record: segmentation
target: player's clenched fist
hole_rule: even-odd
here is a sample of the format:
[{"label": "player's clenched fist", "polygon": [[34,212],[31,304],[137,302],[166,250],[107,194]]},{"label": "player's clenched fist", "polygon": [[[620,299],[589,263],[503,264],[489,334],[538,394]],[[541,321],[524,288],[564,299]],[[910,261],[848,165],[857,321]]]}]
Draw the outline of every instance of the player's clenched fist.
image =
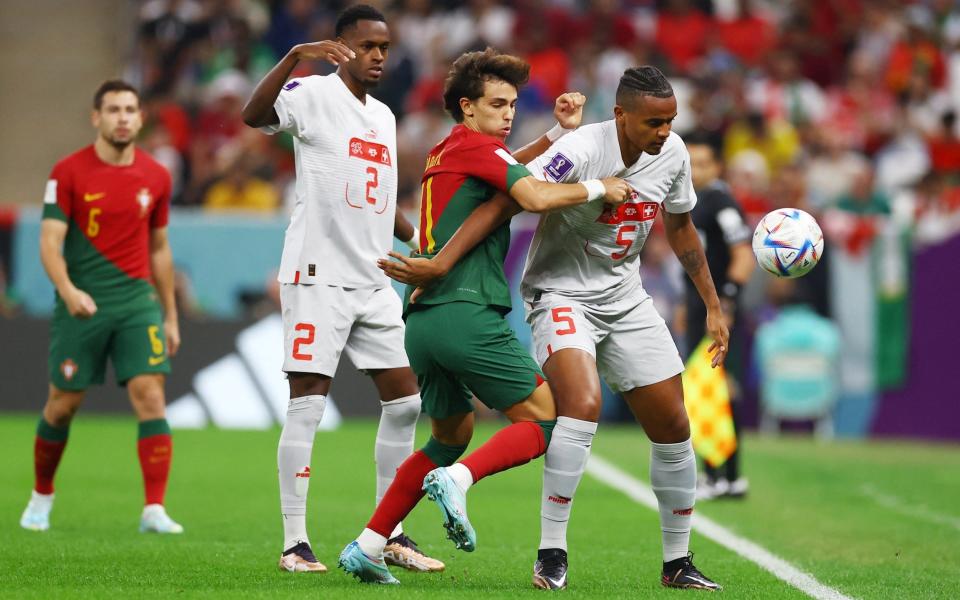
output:
[{"label": "player's clenched fist", "polygon": [[557,97],[554,110],[554,115],[561,127],[565,129],[575,129],[580,126],[582,119],[582,110],[587,98],[578,92],[567,92]]},{"label": "player's clenched fist", "polygon": [[604,201],[613,204],[621,204],[631,197],[633,190],[631,186],[625,181],[616,177],[609,177],[601,180],[605,190]]},{"label": "player's clenched fist", "polygon": [[301,60],[326,60],[336,66],[346,62],[356,57],[355,53],[345,45],[335,41],[325,40],[317,42],[301,44],[297,45],[294,49],[296,57]]}]

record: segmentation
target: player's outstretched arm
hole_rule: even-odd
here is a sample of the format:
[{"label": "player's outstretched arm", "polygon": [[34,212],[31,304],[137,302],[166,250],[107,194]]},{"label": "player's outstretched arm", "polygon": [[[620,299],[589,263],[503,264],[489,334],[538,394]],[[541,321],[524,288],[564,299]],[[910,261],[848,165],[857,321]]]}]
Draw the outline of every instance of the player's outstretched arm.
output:
[{"label": "player's outstretched arm", "polygon": [[58,219],[46,218],[41,221],[40,242],[40,254],[41,262],[50,280],[63,300],[70,315],[76,318],[84,319],[92,317],[97,312],[97,307],[93,299],[85,292],[75,287],[69,277],[66,262],[63,256],[62,250],[68,227],[67,223]]},{"label": "player's outstretched arm", "polygon": [[243,109],[242,114],[243,121],[250,127],[258,128],[279,123],[279,118],[274,108],[274,104],[289,76],[300,60],[325,60],[337,66],[355,57],[355,53],[346,46],[338,42],[326,40],[318,42],[296,45],[271,69],[258,84]]},{"label": "player's outstretched arm", "polygon": [[509,191],[512,198],[527,212],[541,213],[586,203],[595,199],[603,198],[606,203],[621,204],[631,196],[632,188],[623,180],[612,176],[601,180],[590,180],[579,183],[550,183],[541,181],[532,176],[527,176],[515,182]]},{"label": "player's outstretched arm", "polygon": [[151,268],[158,295],[164,312],[164,332],[167,343],[167,354],[172,357],[176,355],[180,345],[180,339],[177,309],[175,299],[174,280],[175,282],[172,254],[168,239],[166,227],[150,229],[150,256]]},{"label": "player's outstretched arm", "polygon": [[402,283],[419,287],[427,286],[436,279],[444,276],[470,251],[505,221],[523,210],[514,201],[504,194],[498,193],[493,198],[477,207],[461,225],[436,256],[430,259],[424,258],[410,258],[395,252],[388,253],[397,261],[382,259],[378,261],[378,266],[391,278]]},{"label": "player's outstretched arm", "polygon": [[568,92],[561,95],[556,99],[554,113],[558,123],[553,128],[532,142],[511,153],[515,159],[524,164],[529,163],[548,150],[555,141],[564,135],[576,129],[581,124],[583,107],[587,98],[578,92]]},{"label": "player's outstretched arm", "polygon": [[706,329],[713,341],[707,352],[713,353],[712,366],[716,367],[722,364],[728,351],[729,334],[720,303],[700,239],[692,222],[689,212],[675,214],[663,210],[665,230],[668,242],[694,284],[707,309]]}]

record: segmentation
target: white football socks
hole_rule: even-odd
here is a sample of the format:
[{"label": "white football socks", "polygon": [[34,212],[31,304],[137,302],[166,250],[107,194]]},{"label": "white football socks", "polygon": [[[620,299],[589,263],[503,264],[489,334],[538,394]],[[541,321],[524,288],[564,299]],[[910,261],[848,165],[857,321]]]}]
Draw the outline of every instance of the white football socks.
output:
[{"label": "white football socks", "polygon": [[466,493],[467,491],[474,483],[472,474],[468,467],[458,462],[446,468],[447,472],[462,492]]},{"label": "white football socks", "polygon": [[690,439],[683,442],[671,444],[651,443],[650,482],[658,501],[662,534],[663,561],[667,562],[686,556],[688,551],[692,516],[696,495],[696,461]]},{"label": "white football socks", "polygon": [[[419,393],[385,402],[381,401],[382,410],[375,445],[376,483],[376,504],[379,504],[393,480],[400,465],[413,451],[416,424],[420,413],[421,399]],[[395,537],[403,531],[401,522],[392,532],[391,537]]]},{"label": "white football socks", "polygon": [[593,439],[598,423],[560,416],[555,427],[545,456],[541,508],[541,534],[540,549],[555,548],[567,551],[566,534],[574,495],[586,467]]},{"label": "white football socks", "polygon": [[357,539],[358,544],[361,550],[368,556],[375,559],[382,557],[388,539],[380,534],[367,528],[365,528]]},{"label": "white football socks", "polygon": [[301,542],[309,543],[306,530],[306,503],[310,477],[310,466],[313,442],[316,431],[324,412],[326,397],[322,395],[313,395],[289,399],[286,420],[279,440],[277,459],[280,489],[281,510],[284,527],[284,551]]}]

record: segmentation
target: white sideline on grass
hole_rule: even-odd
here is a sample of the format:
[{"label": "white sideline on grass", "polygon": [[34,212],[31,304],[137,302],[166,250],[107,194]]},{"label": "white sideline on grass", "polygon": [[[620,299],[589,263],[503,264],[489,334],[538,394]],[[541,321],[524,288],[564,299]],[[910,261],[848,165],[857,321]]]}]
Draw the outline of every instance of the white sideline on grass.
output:
[{"label": "white sideline on grass", "polygon": [[869,484],[864,484],[859,488],[863,494],[880,506],[903,515],[938,525],[946,525],[960,531],[960,518],[940,514],[923,505],[912,505],[907,501],[894,495],[883,492]]},{"label": "white sideline on grass", "polygon": [[[819,600],[853,600],[837,590],[821,583],[808,573],[802,571],[757,544],[735,534],[729,530],[706,517],[695,513],[691,527],[700,534],[758,565],[780,579],[810,596]],[[590,458],[586,471],[594,478],[611,487],[622,492],[636,502],[657,511],[658,507],[656,496],[648,485],[594,454]]]}]

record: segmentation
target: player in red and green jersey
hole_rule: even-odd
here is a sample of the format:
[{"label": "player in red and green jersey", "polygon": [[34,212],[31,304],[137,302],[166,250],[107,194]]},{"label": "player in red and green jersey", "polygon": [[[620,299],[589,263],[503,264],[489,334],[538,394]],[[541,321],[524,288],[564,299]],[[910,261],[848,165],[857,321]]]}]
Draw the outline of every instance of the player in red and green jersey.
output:
[{"label": "player in red and green jersey", "polygon": [[[425,493],[440,506],[449,536],[460,549],[473,551],[477,540],[466,514],[465,497],[467,488],[484,477],[525,463],[545,453],[555,418],[555,406],[540,369],[521,345],[503,317],[512,307],[503,265],[509,245],[509,225],[504,223],[416,301],[406,303],[406,350],[419,381],[424,411],[431,418],[432,436],[425,446],[405,460],[363,533],[340,554],[340,566],[365,582],[397,583],[382,562],[382,551],[392,528],[418,503]],[[512,127],[518,88],[527,81],[530,66],[520,59],[489,50],[464,54],[452,66],[444,88],[445,107],[458,123],[447,137],[430,152],[422,181],[420,255],[431,256],[438,252],[475,208],[499,193],[508,193],[528,210],[539,212],[583,203],[602,197],[615,204],[625,200],[631,189],[617,178],[573,184],[551,184],[536,180],[522,164],[547,149],[558,133],[557,128],[512,155],[503,142]],[[491,408],[499,410],[513,422],[458,463],[474,432],[472,395]],[[569,128],[578,126],[584,97],[567,93],[558,100],[558,120],[566,111]]]},{"label": "player in red and green jersey", "polygon": [[146,501],[140,524],[141,532],[180,533],[184,529],[167,515],[163,505],[172,454],[171,430],[165,418],[164,375],[170,372],[169,357],[176,353],[180,339],[173,287],[173,262],[166,231],[171,181],[165,168],[133,144],[143,122],[137,90],[125,81],[111,80],[101,85],[94,96],[92,123],[98,132],[94,143],[57,162],[47,183],[40,237],[40,259],[57,292],[49,353],[50,389],[35,440],[35,487],[20,524],[26,529],[47,530],[54,496],[53,478],[66,444],[70,423],[89,386],[103,383],[107,359],[111,360],[119,384],[126,386],[139,423],[138,453],[144,479]]}]

